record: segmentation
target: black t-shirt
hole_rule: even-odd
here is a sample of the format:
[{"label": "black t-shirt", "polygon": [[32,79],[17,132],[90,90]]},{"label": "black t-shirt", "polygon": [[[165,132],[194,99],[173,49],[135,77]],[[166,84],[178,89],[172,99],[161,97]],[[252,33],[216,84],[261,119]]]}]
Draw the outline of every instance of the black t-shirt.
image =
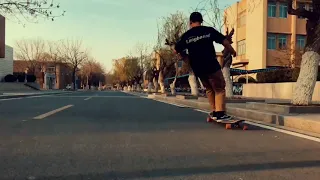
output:
[{"label": "black t-shirt", "polygon": [[182,35],[180,39],[175,46],[175,50],[179,53],[186,49],[187,49],[191,67],[196,76],[209,75],[207,74],[213,73],[222,68],[217,60],[215,49],[213,43],[214,40],[217,43],[222,44],[226,37],[215,29],[211,27],[203,26],[199,26],[190,29]]}]

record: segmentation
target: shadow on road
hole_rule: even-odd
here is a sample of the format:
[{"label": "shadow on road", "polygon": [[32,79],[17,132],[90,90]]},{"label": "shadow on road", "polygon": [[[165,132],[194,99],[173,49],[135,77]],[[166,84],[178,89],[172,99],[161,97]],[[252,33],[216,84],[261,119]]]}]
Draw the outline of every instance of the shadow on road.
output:
[{"label": "shadow on road", "polygon": [[[89,180],[98,179],[123,179],[144,178],[148,178],[171,177],[179,176],[198,175],[205,174],[226,173],[252,171],[278,170],[285,169],[319,167],[320,167],[320,161],[301,161],[299,162],[277,162],[260,164],[256,163],[257,164],[233,165],[229,165],[213,167],[197,167],[185,168],[163,169],[158,169],[142,171],[123,172],[111,171],[103,173],[80,174],[74,175],[57,176],[39,177],[34,178],[37,180],[43,179],[50,180],[57,179],[61,180],[66,179],[91,179]],[[8,178],[4,180],[10,180]],[[14,179],[20,179],[19,177]]]}]

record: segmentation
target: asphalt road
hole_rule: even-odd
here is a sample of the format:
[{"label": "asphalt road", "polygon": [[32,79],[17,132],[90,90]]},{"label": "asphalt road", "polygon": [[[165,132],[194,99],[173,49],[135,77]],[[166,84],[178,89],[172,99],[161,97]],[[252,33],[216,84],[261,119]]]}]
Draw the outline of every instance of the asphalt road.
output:
[{"label": "asphalt road", "polygon": [[230,179],[239,180],[306,179],[320,179],[320,143],[273,131],[259,128],[254,128],[248,131],[236,130],[227,130],[219,124],[206,124],[206,114],[186,108],[179,107],[119,92],[82,92],[65,95],[56,95],[41,97],[0,101],[0,179],[8,180],[37,179],[66,179],[70,180],[89,179],[152,179],[215,180]]}]

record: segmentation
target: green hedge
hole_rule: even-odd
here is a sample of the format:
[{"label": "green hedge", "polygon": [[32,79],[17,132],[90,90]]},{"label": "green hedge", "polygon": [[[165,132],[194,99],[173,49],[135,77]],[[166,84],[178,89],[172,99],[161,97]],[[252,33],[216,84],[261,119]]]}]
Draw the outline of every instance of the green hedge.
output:
[{"label": "green hedge", "polygon": [[[238,79],[238,83],[246,83],[246,77],[241,77]],[[256,83],[256,81],[253,77],[249,76],[248,79],[248,83]]]},{"label": "green hedge", "polygon": [[[298,78],[300,71],[300,69],[298,68],[293,68],[291,69],[281,69],[273,71],[257,73],[257,79],[258,83],[269,83],[286,82],[296,82]],[[320,73],[318,73],[318,75],[317,80],[320,81]]]}]

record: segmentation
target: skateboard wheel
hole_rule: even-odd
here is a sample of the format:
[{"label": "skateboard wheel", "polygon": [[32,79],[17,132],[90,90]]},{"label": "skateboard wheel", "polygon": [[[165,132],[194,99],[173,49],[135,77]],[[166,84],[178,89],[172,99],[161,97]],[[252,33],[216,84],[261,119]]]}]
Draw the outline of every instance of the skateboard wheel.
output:
[{"label": "skateboard wheel", "polygon": [[232,125],[230,124],[226,124],[226,129],[231,129],[232,127]]},{"label": "skateboard wheel", "polygon": [[248,130],[248,126],[246,125],[244,125],[243,128],[243,130]]},{"label": "skateboard wheel", "polygon": [[212,119],[208,117],[207,120],[208,124],[209,123],[213,121]]}]

